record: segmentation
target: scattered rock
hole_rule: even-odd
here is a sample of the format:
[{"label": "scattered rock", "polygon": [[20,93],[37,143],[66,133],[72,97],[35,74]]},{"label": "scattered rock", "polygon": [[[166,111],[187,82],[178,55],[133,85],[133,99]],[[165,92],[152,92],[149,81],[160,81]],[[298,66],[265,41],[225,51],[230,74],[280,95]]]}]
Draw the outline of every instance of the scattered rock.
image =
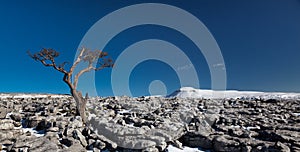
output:
[{"label": "scattered rock", "polygon": [[[57,98],[50,98],[32,98],[20,99],[16,98],[3,101],[0,106],[0,143],[5,145],[5,150],[18,151],[82,151],[91,150],[98,151],[103,150],[120,151],[163,151],[170,143],[179,148],[184,146],[199,147],[214,151],[300,151],[300,133],[299,125],[300,119],[299,115],[300,105],[298,100],[284,100],[280,101],[276,100],[244,99],[222,99],[218,100],[202,99],[191,99],[148,97],[141,97],[137,98],[123,97],[93,98],[89,99],[87,106],[88,125],[84,126],[80,117],[75,115],[75,104],[72,98],[67,97]],[[25,128],[33,129],[34,130],[25,132]]]},{"label": "scattered rock", "polygon": [[7,108],[1,107],[0,108],[0,119],[5,119],[7,115],[8,111],[7,112]]},{"label": "scattered rock", "polygon": [[290,148],[286,145],[282,143],[279,141],[277,143],[276,141],[275,148],[276,148],[282,151],[286,152],[290,152]]},{"label": "scattered rock", "polygon": [[82,134],[78,129],[75,129],[73,132],[73,138],[78,139],[79,139],[79,140],[84,147],[88,146],[87,145],[86,139],[85,138]]},{"label": "scattered rock", "polygon": [[46,152],[44,151],[54,152],[58,151],[58,149],[57,145],[46,138],[44,137],[24,136],[20,136],[16,141],[14,148],[23,148],[27,147],[28,149],[28,151],[37,152]]},{"label": "scattered rock", "polygon": [[213,149],[216,151],[224,151],[239,152],[241,151],[240,144],[240,143],[232,139],[228,136],[217,136],[219,137],[215,137],[213,141]]},{"label": "scattered rock", "polygon": [[195,132],[190,132],[188,133],[181,138],[183,139],[181,139],[187,146],[192,147],[201,147],[207,149],[212,149],[212,138],[209,136],[204,136],[200,134],[196,134]]},{"label": "scattered rock", "polygon": [[60,143],[68,147],[72,146],[73,145],[73,141],[67,138],[64,138],[60,140]]},{"label": "scattered rock", "polygon": [[76,143],[72,145],[68,148],[69,149],[66,151],[72,152],[76,152],[74,151],[79,152],[86,152],[86,150],[81,144],[77,143]]},{"label": "scattered rock", "polygon": [[1,119],[3,120],[0,120],[0,130],[10,130],[14,129],[14,125],[12,120],[5,119]]},{"label": "scattered rock", "polygon": [[0,142],[6,140],[10,140],[15,139],[19,136],[23,134],[22,130],[12,129],[14,130],[1,130],[0,137]]},{"label": "scattered rock", "polygon": [[17,122],[20,122],[22,118],[22,115],[17,113],[14,113],[10,115],[11,119]]},{"label": "scattered rock", "polygon": [[106,144],[100,140],[96,140],[93,144],[93,146],[97,148],[102,150],[103,149],[106,147]]}]

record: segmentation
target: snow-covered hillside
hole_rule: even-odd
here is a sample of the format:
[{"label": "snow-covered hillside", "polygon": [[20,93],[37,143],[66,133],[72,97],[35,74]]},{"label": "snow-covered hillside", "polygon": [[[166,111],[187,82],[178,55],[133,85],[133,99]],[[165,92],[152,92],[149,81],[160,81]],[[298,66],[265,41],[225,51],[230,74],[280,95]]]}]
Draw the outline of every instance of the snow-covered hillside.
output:
[{"label": "snow-covered hillside", "polygon": [[206,90],[191,88],[193,87],[183,87],[169,95],[168,97],[190,98],[242,98],[247,99],[254,98],[273,99],[300,99],[300,93],[292,93],[272,92],[265,92],[245,91],[230,90],[222,91]]}]

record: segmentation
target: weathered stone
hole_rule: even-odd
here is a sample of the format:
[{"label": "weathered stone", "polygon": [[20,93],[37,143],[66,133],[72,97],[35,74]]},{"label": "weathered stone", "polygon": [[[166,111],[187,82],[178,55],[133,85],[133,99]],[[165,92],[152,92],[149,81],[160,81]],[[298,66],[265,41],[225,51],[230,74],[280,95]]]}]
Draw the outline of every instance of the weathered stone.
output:
[{"label": "weathered stone", "polygon": [[84,147],[86,147],[88,145],[85,138],[82,134],[78,129],[75,129],[73,132],[73,138],[78,139],[79,139],[79,140],[83,146]]},{"label": "weathered stone", "polygon": [[47,132],[59,132],[59,128],[57,127],[51,127],[47,129]]},{"label": "weathered stone", "polygon": [[54,152],[58,151],[58,149],[57,145],[48,140],[47,138],[43,137],[39,137],[29,136],[31,137],[25,136],[20,136],[16,141],[15,145],[13,146],[16,148],[28,147],[28,150],[34,152],[46,152],[44,151]]},{"label": "weathered stone", "polygon": [[182,143],[177,140],[174,141],[174,146],[180,149],[183,149],[183,147]]},{"label": "weathered stone", "polygon": [[261,151],[265,152],[266,151],[267,152],[268,151],[268,147],[264,144],[260,145],[252,147],[252,150],[250,151],[255,152],[263,152]]},{"label": "weathered stone", "polygon": [[159,150],[155,147],[151,146],[153,147],[148,147],[142,150],[142,152],[159,152]]},{"label": "weathered stone", "polygon": [[19,122],[21,121],[22,117],[22,115],[17,113],[12,113],[10,116],[12,120]]},{"label": "weathered stone", "polygon": [[277,140],[278,138],[278,141],[293,142],[300,142],[300,132],[296,131],[284,130],[277,130],[275,134],[274,132],[274,137],[275,135]]},{"label": "weathered stone", "polygon": [[80,116],[76,116],[74,120],[72,121],[71,122],[71,127],[75,129],[75,128],[79,128],[83,126],[83,124],[82,120]]},{"label": "weathered stone", "polygon": [[7,108],[1,107],[0,108],[0,119],[5,119],[8,112]]},{"label": "weathered stone", "polygon": [[20,130],[0,130],[1,131],[0,136],[0,142],[6,140],[16,139],[16,138],[22,134],[24,133]]},{"label": "weathered stone", "polygon": [[60,141],[60,143],[68,147],[72,146],[73,145],[73,141],[65,137],[66,138],[62,138]]},{"label": "weathered stone", "polygon": [[93,148],[93,152],[101,152],[101,150],[97,148]]},{"label": "weathered stone", "polygon": [[231,128],[229,129],[228,130],[228,134],[232,136],[238,137],[242,137],[240,136],[244,135],[244,133],[242,129],[238,128]]},{"label": "weathered stone", "polygon": [[205,120],[211,127],[219,118],[219,114],[217,113],[213,113],[215,114],[205,114]]},{"label": "weathered stone", "polygon": [[43,120],[39,117],[35,116],[36,117],[27,117],[24,121],[24,122],[23,126],[27,128],[32,128],[37,126],[40,121],[41,121]]},{"label": "weathered stone", "polygon": [[12,151],[14,150],[12,150],[14,146],[13,144],[4,144],[2,145],[6,145],[6,151],[10,151],[8,152]]},{"label": "weathered stone", "polygon": [[0,142],[0,143],[4,145],[12,145],[13,143],[13,141],[6,139]]},{"label": "weathered stone", "polygon": [[86,150],[81,144],[77,143],[76,143],[72,145],[68,148],[69,149],[66,151],[72,152],[76,152],[74,151],[79,152],[86,152]]},{"label": "weathered stone", "polygon": [[50,141],[58,145],[60,142],[59,141],[58,134],[55,132],[46,132],[45,138],[49,139]]},{"label": "weathered stone", "polygon": [[22,126],[21,122],[13,122],[14,126],[17,127],[21,127]]},{"label": "weathered stone", "polygon": [[63,135],[69,137],[73,137],[74,128],[70,127],[66,127],[63,133]]},{"label": "weathered stone", "polygon": [[[35,133],[29,132],[23,135],[23,130],[19,124],[23,117],[23,127],[33,127],[37,130],[45,131],[45,138],[58,147],[57,151],[69,151],[73,149],[85,151],[85,146],[87,150],[98,150],[103,149],[131,151],[161,151],[165,149],[167,143],[177,143],[177,147],[181,148],[182,144],[214,150],[251,151],[290,151],[300,151],[300,144],[299,126],[300,118],[298,113],[300,108],[299,101],[294,100],[284,101],[265,102],[258,99],[254,100],[243,99],[220,100],[190,99],[171,98],[147,97],[136,98],[124,97],[111,97],[107,98],[100,98],[90,99],[87,106],[87,115],[91,123],[94,117],[95,125],[90,125],[92,131],[86,131],[79,116],[75,117],[75,107],[74,100],[65,98],[51,100],[42,98],[12,99],[6,101],[5,106],[13,101],[13,112],[6,115],[5,124],[2,120],[0,126],[7,129],[0,130],[0,142],[15,141],[17,143],[21,141],[20,137],[25,138],[37,138]],[[30,150],[30,147],[24,147],[14,148],[10,147],[13,151]],[[54,108],[57,110],[48,110]]]},{"label": "weathered stone", "polygon": [[3,120],[0,120],[0,130],[10,130],[14,129],[14,125],[12,120],[5,119],[1,119]]},{"label": "weathered stone", "polygon": [[159,142],[161,143],[156,146],[159,150],[159,151],[163,151],[165,148],[166,150],[167,144],[166,142]]},{"label": "weathered stone", "polygon": [[97,141],[93,139],[88,139],[88,144],[91,145],[95,143]]},{"label": "weathered stone", "polygon": [[240,143],[232,139],[229,138],[231,137],[225,136],[218,136],[213,139],[213,149],[216,151],[226,151],[237,152],[241,151],[240,144]]},{"label": "weathered stone", "polygon": [[95,147],[102,150],[103,149],[106,147],[106,144],[103,142],[99,140],[96,140],[94,144],[94,148]]},{"label": "weathered stone", "polygon": [[196,132],[190,132],[186,134],[181,138],[186,145],[192,147],[201,147],[207,149],[211,149],[212,147],[212,139],[208,136],[204,136],[200,134],[196,134],[199,132],[194,133]]},{"label": "weathered stone", "polygon": [[275,147],[276,148],[277,148],[282,151],[286,152],[290,152],[290,148],[286,145],[282,143],[280,141],[276,142]]},{"label": "weathered stone", "polygon": [[51,106],[48,108],[50,113],[56,113],[58,110],[56,107],[52,106]]},{"label": "weathered stone", "polygon": [[251,152],[252,148],[251,146],[242,146],[241,151],[244,152]]},{"label": "weathered stone", "polygon": [[97,135],[98,139],[100,139],[100,140],[105,142],[109,144],[108,145],[114,149],[116,149],[118,146],[116,143],[108,139],[102,135]]},{"label": "weathered stone", "polygon": [[180,119],[185,123],[190,123],[194,116],[195,115],[191,112],[186,111],[186,112],[181,113],[180,115]]},{"label": "weathered stone", "polygon": [[46,129],[51,127],[51,124],[44,119],[42,119],[42,120],[38,122],[37,126],[34,128],[38,131],[43,130],[47,130]]}]

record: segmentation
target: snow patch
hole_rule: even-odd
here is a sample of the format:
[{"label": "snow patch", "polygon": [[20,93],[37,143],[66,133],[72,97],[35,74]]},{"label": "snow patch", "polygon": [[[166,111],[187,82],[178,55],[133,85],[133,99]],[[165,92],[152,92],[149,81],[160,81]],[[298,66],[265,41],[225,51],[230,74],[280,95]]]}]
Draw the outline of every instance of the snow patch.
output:
[{"label": "snow patch", "polygon": [[299,116],[300,116],[300,113],[293,113],[294,115]]},{"label": "snow patch", "polygon": [[33,94],[17,93],[0,93],[0,98],[3,99],[13,98],[14,99],[20,99],[25,98],[23,99],[34,98],[57,98],[72,97],[68,95],[58,94]]},{"label": "snow patch", "polygon": [[30,134],[33,135],[37,137],[41,137],[45,136],[45,133],[36,131],[36,130],[33,129],[35,128],[22,128],[22,129],[24,133],[28,132],[32,133]]},{"label": "snow patch", "polygon": [[118,111],[118,114],[128,114],[132,111],[130,110],[121,110],[123,111]]},{"label": "snow patch", "polygon": [[261,126],[254,126],[256,127],[251,126],[247,126],[249,127],[243,127],[243,129],[248,130],[248,131],[258,129],[259,131],[260,127]]},{"label": "snow patch", "polygon": [[170,144],[167,148],[168,152],[209,152],[211,151],[207,150],[206,151],[201,149],[202,148],[197,148],[183,147],[183,149],[180,149],[175,147],[171,145]]},{"label": "snow patch", "polygon": [[235,98],[248,99],[260,98],[265,99],[300,99],[300,93],[292,93],[272,92],[268,92],[248,91],[228,90],[223,91],[207,90],[201,89],[197,89],[190,87],[183,87],[178,90],[177,90],[168,96],[167,97],[189,98],[216,98],[214,99],[221,98],[230,98],[237,99]]}]

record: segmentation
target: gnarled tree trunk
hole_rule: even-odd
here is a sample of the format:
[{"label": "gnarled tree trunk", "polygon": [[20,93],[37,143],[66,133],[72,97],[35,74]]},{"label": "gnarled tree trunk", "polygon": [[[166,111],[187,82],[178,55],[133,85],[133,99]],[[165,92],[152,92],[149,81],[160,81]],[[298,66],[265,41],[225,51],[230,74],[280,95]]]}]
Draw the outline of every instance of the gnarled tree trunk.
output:
[{"label": "gnarled tree trunk", "polygon": [[80,116],[81,116],[82,120],[85,125],[86,122],[86,116],[85,111],[87,100],[86,98],[83,98],[82,93],[74,89],[72,89],[71,92],[72,96],[73,96],[76,103],[76,114]]},{"label": "gnarled tree trunk", "polygon": [[[39,61],[45,66],[48,67],[52,67],[56,70],[64,74],[63,81],[69,86],[70,90],[70,91],[76,102],[76,114],[80,116],[81,116],[83,123],[86,124],[86,118],[85,111],[87,100],[87,98],[83,98],[81,92],[77,91],[77,86],[79,78],[81,75],[92,70],[98,71],[104,69],[104,68],[113,67],[113,61],[109,58],[105,58],[108,54],[99,50],[94,51],[90,51],[84,48],[81,50],[75,61],[69,70],[66,70],[64,66],[68,63],[66,62],[58,65],[55,61],[55,58],[59,56],[59,52],[56,51],[52,49],[47,49],[43,48],[41,51],[34,54],[29,53],[28,51],[29,56],[33,58],[34,60]],[[82,62],[88,63],[86,68],[82,69],[75,75],[74,70],[77,66],[77,65]],[[72,82],[71,76],[72,77],[74,74],[74,78]],[[94,67],[93,63],[95,62],[97,63]]]}]

